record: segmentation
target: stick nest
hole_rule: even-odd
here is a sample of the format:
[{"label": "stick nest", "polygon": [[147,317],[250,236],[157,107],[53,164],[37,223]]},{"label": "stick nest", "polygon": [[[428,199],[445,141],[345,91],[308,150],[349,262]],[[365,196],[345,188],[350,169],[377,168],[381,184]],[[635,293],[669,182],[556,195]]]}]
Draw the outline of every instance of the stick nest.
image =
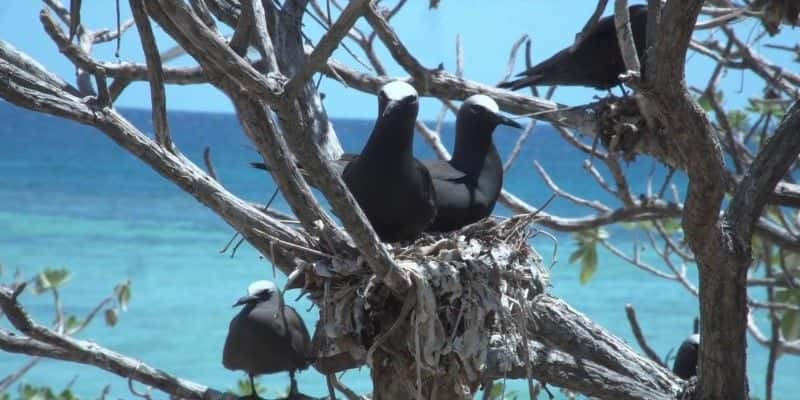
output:
[{"label": "stick nest", "polygon": [[524,214],[501,222],[488,218],[454,232],[424,236],[411,243],[391,248],[397,263],[411,278],[413,286],[403,299],[393,295],[360,260],[329,259],[304,266],[305,289],[320,308],[320,319],[313,339],[317,357],[316,368],[325,374],[372,364],[377,353],[388,354],[401,365],[420,365],[421,371],[407,371],[411,380],[436,377],[457,369],[460,384],[472,386],[481,382],[490,346],[504,346],[514,353],[527,343],[525,322],[529,303],[549,287],[549,275],[539,255],[528,243],[535,231],[530,227],[536,217]]}]

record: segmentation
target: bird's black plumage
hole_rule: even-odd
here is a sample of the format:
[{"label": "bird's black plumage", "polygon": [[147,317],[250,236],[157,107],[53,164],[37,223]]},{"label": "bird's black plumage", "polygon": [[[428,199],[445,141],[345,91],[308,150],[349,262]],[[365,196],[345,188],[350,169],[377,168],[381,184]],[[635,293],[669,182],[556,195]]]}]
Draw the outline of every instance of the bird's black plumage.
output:
[{"label": "bird's black plumage", "polygon": [[223,367],[232,370],[243,370],[250,376],[251,382],[254,376],[286,371],[290,373],[292,394],[297,392],[294,371],[307,369],[313,359],[310,337],[304,322],[294,308],[284,304],[281,293],[271,281],[255,281],[248,289],[248,295],[239,299],[234,306],[243,306],[240,312],[231,320],[223,351]]},{"label": "bird's black plumage", "polygon": [[359,156],[348,162],[342,173],[342,178],[357,201],[381,240],[389,242],[414,239],[431,223],[436,214],[435,195],[430,175],[424,165],[414,158],[412,152],[415,122],[419,107],[416,91],[409,85],[399,80],[383,86],[379,95],[379,115],[369,139]]},{"label": "bird's black plumage", "polygon": [[[413,87],[402,81],[393,81],[383,86],[379,93],[379,114],[367,143],[360,154],[343,154],[341,158],[331,162],[331,168],[341,176],[381,240],[391,242],[414,239],[432,222],[436,214],[435,195],[430,175],[426,167],[412,156],[414,127],[419,107],[417,92]],[[319,186],[314,177],[307,175],[301,166],[301,171],[312,186]],[[265,163],[250,163],[254,168],[269,170]]]},{"label": "bird's black plumage", "polygon": [[673,366],[673,372],[679,377],[685,380],[697,375],[697,369],[699,348],[700,338],[698,334],[692,334],[680,345],[676,355]]},{"label": "bird's black plumage", "polygon": [[432,176],[437,202],[437,216],[427,230],[441,232],[454,230],[479,220],[491,214],[502,189],[503,179],[503,165],[499,154],[494,145],[492,135],[498,124],[520,127],[518,123],[500,114],[496,103],[486,95],[475,95],[466,100],[459,109],[456,122],[456,135],[453,155],[450,161],[432,160],[423,162]]},{"label": "bird's black plumage", "polygon": [[[579,43],[564,49],[542,62],[517,75],[519,79],[500,83],[499,87],[514,90],[529,86],[550,85],[585,86],[605,90],[620,84],[619,75],[626,70],[619,47],[613,14],[600,19],[581,39]],[[631,26],[636,49],[639,59],[643,61],[646,43],[647,5],[634,5],[629,8]]]}]

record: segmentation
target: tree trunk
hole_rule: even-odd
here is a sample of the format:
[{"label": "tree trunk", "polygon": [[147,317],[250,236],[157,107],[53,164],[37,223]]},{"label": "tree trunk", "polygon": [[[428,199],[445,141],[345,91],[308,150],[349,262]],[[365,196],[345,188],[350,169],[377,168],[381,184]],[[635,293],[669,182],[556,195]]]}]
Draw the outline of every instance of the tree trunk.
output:
[{"label": "tree trunk", "polygon": [[[694,398],[703,399],[747,399],[748,390],[746,368],[747,291],[746,289],[747,263],[738,262],[726,263],[719,262],[712,265],[700,262],[699,266],[700,270],[699,289],[703,295],[700,302],[701,328],[701,339],[698,372],[703,379],[716,384],[702,386],[702,391]],[[703,346],[708,342],[725,344],[709,350]]]}]

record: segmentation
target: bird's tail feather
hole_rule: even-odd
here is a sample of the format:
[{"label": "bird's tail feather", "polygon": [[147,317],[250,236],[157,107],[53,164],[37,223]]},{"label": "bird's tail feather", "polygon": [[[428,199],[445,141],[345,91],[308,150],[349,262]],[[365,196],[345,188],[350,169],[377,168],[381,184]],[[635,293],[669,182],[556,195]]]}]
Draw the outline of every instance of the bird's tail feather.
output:
[{"label": "bird's tail feather", "polygon": [[266,163],[260,162],[250,162],[250,166],[256,169],[271,171],[270,167],[265,164]]},{"label": "bird's tail feather", "polygon": [[502,82],[496,86],[501,88],[512,90],[518,90],[525,87],[537,85],[543,77],[541,74],[532,75],[528,75],[524,72],[517,75],[525,75],[524,77],[510,81]]}]

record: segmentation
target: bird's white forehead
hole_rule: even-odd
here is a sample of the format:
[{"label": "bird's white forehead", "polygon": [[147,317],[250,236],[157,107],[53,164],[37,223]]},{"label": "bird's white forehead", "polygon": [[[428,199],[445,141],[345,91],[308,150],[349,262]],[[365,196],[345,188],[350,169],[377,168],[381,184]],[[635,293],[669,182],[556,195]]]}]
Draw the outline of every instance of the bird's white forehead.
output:
[{"label": "bird's white forehead", "polygon": [[497,104],[493,99],[488,96],[482,94],[479,94],[468,97],[463,103],[467,105],[472,104],[479,105],[495,113],[499,113],[499,108]]},{"label": "bird's white forehead", "polygon": [[277,287],[273,282],[266,280],[260,280],[254,282],[250,284],[247,290],[248,295],[254,295],[258,293],[268,289],[273,292],[277,292]]},{"label": "bird's white forehead", "polygon": [[393,100],[399,100],[411,96],[418,96],[418,94],[414,87],[407,83],[403,81],[392,81],[382,86],[381,91],[385,94],[388,99]]}]

